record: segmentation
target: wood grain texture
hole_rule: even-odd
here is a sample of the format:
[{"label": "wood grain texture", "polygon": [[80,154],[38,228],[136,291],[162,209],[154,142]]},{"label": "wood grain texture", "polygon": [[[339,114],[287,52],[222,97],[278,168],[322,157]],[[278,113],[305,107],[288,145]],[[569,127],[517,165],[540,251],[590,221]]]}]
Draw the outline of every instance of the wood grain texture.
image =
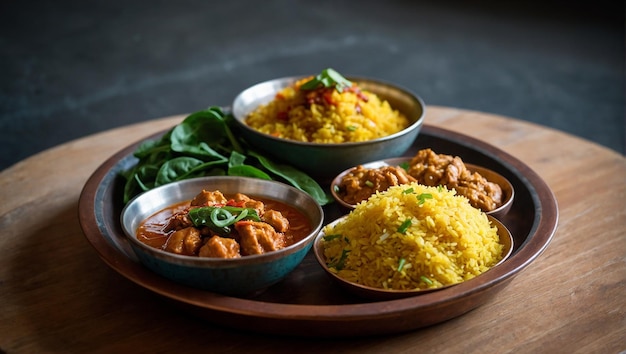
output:
[{"label": "wood grain texture", "polygon": [[0,271],[0,350],[10,353],[55,352],[211,352],[218,353],[241,352],[323,351],[342,352],[453,352],[617,352],[626,350],[626,192],[626,159],[613,151],[564,133],[509,118],[477,112],[428,106],[425,123],[460,132],[492,144],[523,161],[542,177],[552,189],[558,201],[560,216],[558,229],[551,244],[541,256],[518,276],[489,303],[465,315],[441,324],[404,334],[366,338],[325,340],[270,336],[235,331],[212,325],[181,312],[159,297],[121,277],[102,262],[83,236],[77,217],[78,199],[83,185],[94,170],[107,158],[130,143],[178,123],[182,116],[160,119],[108,131],[64,144],[24,160],[0,173],[0,245],[2,252]]}]

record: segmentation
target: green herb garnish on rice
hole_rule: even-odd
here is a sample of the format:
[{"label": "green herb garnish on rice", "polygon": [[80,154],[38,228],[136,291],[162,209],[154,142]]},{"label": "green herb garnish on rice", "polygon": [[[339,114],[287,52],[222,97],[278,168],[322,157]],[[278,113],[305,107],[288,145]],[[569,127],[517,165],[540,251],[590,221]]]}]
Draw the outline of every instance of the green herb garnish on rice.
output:
[{"label": "green herb garnish on rice", "polygon": [[302,90],[314,90],[320,87],[324,87],[329,88],[334,87],[340,94],[343,90],[352,86],[352,82],[348,80],[332,68],[328,68],[321,71],[322,72],[309,81],[303,84],[300,88]]},{"label": "green herb garnish on rice", "polygon": [[399,260],[399,264],[397,270],[399,272],[401,272],[405,265],[406,261],[406,259],[402,258]]},{"label": "green herb garnish on rice", "polygon": [[412,223],[411,219],[407,219],[398,227],[397,231],[402,234],[405,234],[407,230],[412,224]]},{"label": "green herb garnish on rice", "polygon": [[325,235],[323,238],[324,241],[330,241],[341,237],[341,235],[339,234],[335,234],[331,235]]},{"label": "green herb garnish on rice", "polygon": [[351,250],[343,249],[340,257],[336,262],[329,265],[330,268],[334,268],[338,270],[342,270],[344,267],[345,262],[347,257]]},{"label": "green herb garnish on rice", "polygon": [[426,193],[420,193],[422,194],[418,195],[419,203],[420,205],[425,203],[426,199],[431,199],[433,198],[432,194]]}]

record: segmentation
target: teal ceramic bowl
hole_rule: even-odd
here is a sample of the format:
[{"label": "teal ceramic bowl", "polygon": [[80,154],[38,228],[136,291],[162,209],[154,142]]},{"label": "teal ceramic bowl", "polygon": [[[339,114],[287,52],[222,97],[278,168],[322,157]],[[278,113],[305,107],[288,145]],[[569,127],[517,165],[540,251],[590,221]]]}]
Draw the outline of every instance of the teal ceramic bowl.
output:
[{"label": "teal ceramic bowl", "polygon": [[[126,205],[121,213],[121,223],[130,245],[141,263],[153,271],[168,279],[185,285],[231,296],[248,296],[260,292],[281,280],[297,267],[309,251],[315,236],[321,229],[324,217],[322,207],[307,194],[286,184],[278,182],[250,178],[217,176],[191,179],[165,185],[141,194]],[[203,189],[218,190],[225,194],[243,193],[248,195],[276,200],[295,207],[308,217],[313,230],[302,240],[292,245],[277,251],[231,259],[196,257],[174,254],[148,246],[136,238],[136,231],[141,222],[155,213],[174,204],[191,199]]]},{"label": "teal ceramic bowl", "polygon": [[275,79],[257,84],[241,92],[235,99],[232,105],[232,113],[241,134],[251,145],[269,155],[293,166],[316,178],[323,180],[329,180],[345,169],[363,163],[402,155],[412,144],[416,138],[423,124],[425,111],[425,105],[421,98],[408,90],[393,84],[364,78],[349,78],[363,89],[372,92],[382,99],[388,101],[391,107],[403,113],[410,121],[410,125],[400,132],[377,139],[363,142],[327,144],[299,142],[292,140],[279,138],[260,132],[252,128],[245,123],[246,117],[260,105],[266,104],[273,100],[278,92],[302,78],[301,76]]}]

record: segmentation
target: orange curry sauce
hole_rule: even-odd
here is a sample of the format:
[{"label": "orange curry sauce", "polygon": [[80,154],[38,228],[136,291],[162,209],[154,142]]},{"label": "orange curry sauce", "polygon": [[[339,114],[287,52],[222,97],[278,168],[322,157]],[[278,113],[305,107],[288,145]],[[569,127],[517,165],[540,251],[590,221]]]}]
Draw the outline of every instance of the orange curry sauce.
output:
[{"label": "orange curry sauce", "polygon": [[[136,234],[138,240],[154,248],[163,249],[166,243],[168,238],[175,230],[164,231],[170,217],[176,213],[187,209],[190,204],[190,200],[172,205],[157,212],[146,219],[139,225]],[[263,202],[267,210],[275,210],[281,212],[283,216],[289,220],[290,228],[284,233],[286,242],[285,247],[289,246],[301,240],[305,237],[312,231],[312,227],[308,217],[295,208],[286,204],[270,199],[253,196],[254,199]]]}]

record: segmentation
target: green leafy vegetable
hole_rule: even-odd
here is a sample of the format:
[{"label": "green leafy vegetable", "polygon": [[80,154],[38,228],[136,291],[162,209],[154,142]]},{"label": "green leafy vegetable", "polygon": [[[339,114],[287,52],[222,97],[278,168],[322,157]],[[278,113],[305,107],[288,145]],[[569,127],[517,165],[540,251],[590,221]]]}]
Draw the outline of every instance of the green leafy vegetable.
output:
[{"label": "green leafy vegetable", "polygon": [[400,164],[399,163],[399,167],[400,167],[407,171],[409,170],[410,166],[409,162],[404,162]]},{"label": "green leafy vegetable", "polygon": [[251,177],[256,178],[268,180],[272,179],[268,174],[260,169],[253,166],[244,164],[246,157],[245,155],[241,154],[236,151],[232,151],[230,158],[228,161],[228,175],[233,176]]},{"label": "green leafy vegetable", "polygon": [[295,187],[309,194],[322,205],[328,204],[333,200],[315,180],[303,172],[289,165],[276,163],[264,156],[252,150],[248,151],[249,155],[255,157],[264,168],[270,172],[280,177],[281,177]]},{"label": "green leafy vegetable", "polygon": [[194,172],[198,172],[198,173],[206,167],[205,162],[199,159],[193,157],[181,156],[166,161],[160,168],[155,180],[155,185],[162,185],[187,178],[190,178],[194,176]]},{"label": "green leafy vegetable", "polygon": [[339,93],[343,92],[343,90],[352,86],[352,82],[348,80],[332,68],[323,69],[322,72],[309,81],[301,85],[300,89],[305,91],[314,90],[320,87],[324,87],[329,88],[334,87]]},{"label": "green leafy vegetable", "polygon": [[244,140],[237,139],[230,126],[233,116],[225,115],[219,107],[211,107],[207,109],[192,113],[160,138],[142,142],[133,154],[138,160],[134,166],[120,173],[125,179],[123,202],[127,203],[136,195],[161,185],[190,178],[206,176],[225,175],[259,178],[268,180],[275,179],[286,182],[308,193],[322,205],[329,204],[333,200],[310,176],[290,166],[276,163],[264,156],[249,149]]},{"label": "green leafy vegetable", "polygon": [[333,234],[331,235],[325,235],[323,238],[324,241],[330,241],[341,237],[341,234]]},{"label": "green leafy vegetable", "polygon": [[343,269],[345,265],[345,261],[347,257],[351,250],[343,249],[340,258],[335,262],[333,262],[327,265],[331,268],[334,268],[338,270],[339,270]]}]

